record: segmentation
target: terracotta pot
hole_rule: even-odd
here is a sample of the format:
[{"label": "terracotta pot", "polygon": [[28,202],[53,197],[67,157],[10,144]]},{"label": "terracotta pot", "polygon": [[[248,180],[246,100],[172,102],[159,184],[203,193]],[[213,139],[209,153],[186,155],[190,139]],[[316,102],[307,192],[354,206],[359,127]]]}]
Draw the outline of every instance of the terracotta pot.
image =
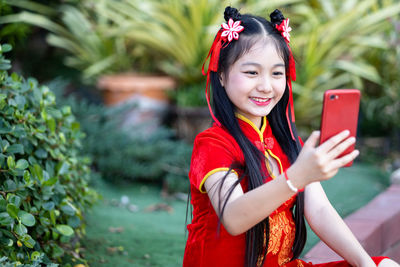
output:
[{"label": "terracotta pot", "polygon": [[159,76],[141,75],[130,73],[126,73],[124,74],[110,75],[101,77],[97,83],[97,87],[102,90],[104,101],[106,105],[114,105],[122,103],[131,99],[137,96],[145,97],[161,101],[168,102],[168,97],[166,91],[174,89],[176,85],[175,81],[171,77],[165,76]]},{"label": "terracotta pot", "polygon": [[124,111],[122,127],[128,127],[140,125],[149,132],[156,130],[163,120],[169,108],[169,104],[167,90],[171,90],[175,88],[176,84],[172,78],[167,76],[148,76],[129,73],[123,74],[104,76],[99,79],[97,86],[102,92],[104,103],[109,106],[113,106],[127,103],[132,104],[130,108]]}]

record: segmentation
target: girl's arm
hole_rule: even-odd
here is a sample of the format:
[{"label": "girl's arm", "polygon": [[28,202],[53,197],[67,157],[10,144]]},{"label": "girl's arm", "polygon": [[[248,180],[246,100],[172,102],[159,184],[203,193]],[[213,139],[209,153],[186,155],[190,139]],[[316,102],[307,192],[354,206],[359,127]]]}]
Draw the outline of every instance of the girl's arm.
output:
[{"label": "girl's arm", "polygon": [[[273,180],[251,191],[244,193],[240,185],[236,186],[228,200],[221,221],[227,231],[232,235],[237,235],[242,234],[265,218],[294,194],[289,188],[283,175],[280,175]],[[226,178],[221,189],[220,195],[220,184],[226,172],[217,172],[207,178],[204,185],[215,210],[219,214],[220,209],[225,201],[227,195],[231,187],[238,179],[237,175],[233,173],[229,174]]]},{"label": "girl's arm", "polygon": [[305,216],[312,230],[333,250],[353,266],[376,266],[370,257],[366,252],[328,200],[324,191],[320,183],[318,181],[307,186],[305,190],[305,209],[304,207]]},{"label": "girl's arm", "polygon": [[[246,193],[241,189],[240,185],[236,186],[228,200],[221,220],[224,226],[229,233],[233,235],[237,235],[245,232],[265,218],[293,195],[287,184],[283,174],[281,174],[272,181]],[[347,155],[337,159],[339,155],[355,142],[355,138],[347,138],[349,133],[345,131],[330,139],[320,146],[316,147],[319,137],[319,132],[314,132],[305,143],[301,152],[296,161],[287,171],[289,178],[294,186],[298,188],[302,188],[312,182],[329,179],[337,173],[338,169],[352,160],[358,155],[358,151],[354,151]],[[207,178],[204,185],[213,206],[219,215],[220,206],[224,203],[229,191],[232,186],[238,179],[235,174],[229,174],[225,180],[220,192],[220,185],[226,172],[218,172]]]}]

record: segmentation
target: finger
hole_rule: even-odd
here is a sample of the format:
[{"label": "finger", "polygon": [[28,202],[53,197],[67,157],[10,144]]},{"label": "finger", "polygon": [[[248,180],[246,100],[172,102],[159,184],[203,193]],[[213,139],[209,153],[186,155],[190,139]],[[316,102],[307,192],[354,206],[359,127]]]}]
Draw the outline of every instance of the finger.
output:
[{"label": "finger", "polygon": [[333,148],[328,152],[328,156],[330,159],[334,159],[341,155],[347,149],[352,145],[354,144],[356,140],[354,137],[349,137],[351,138],[348,138]]},{"label": "finger", "polygon": [[355,150],[350,153],[345,155],[345,156],[338,158],[332,162],[332,166],[331,164],[332,169],[339,168],[343,167],[344,166],[348,163],[352,161],[359,155],[359,151],[357,150]]},{"label": "finger", "polygon": [[318,149],[322,151],[320,152],[327,152],[344,140],[350,133],[348,130],[345,130],[332,137],[319,146]]},{"label": "finger", "polygon": [[320,136],[320,131],[313,131],[309,137],[304,144],[303,148],[304,147],[316,147],[317,144]]}]

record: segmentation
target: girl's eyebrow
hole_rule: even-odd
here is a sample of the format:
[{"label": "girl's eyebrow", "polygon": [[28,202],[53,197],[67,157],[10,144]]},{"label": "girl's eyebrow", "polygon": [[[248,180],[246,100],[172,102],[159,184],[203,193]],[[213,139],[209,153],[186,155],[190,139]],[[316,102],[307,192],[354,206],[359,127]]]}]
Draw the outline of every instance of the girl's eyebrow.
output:
[{"label": "girl's eyebrow", "polygon": [[[262,67],[262,65],[258,63],[254,62],[247,62],[240,64],[243,66],[251,65],[259,67]],[[285,64],[283,63],[276,63],[278,64],[274,64],[273,67],[285,67]]]}]

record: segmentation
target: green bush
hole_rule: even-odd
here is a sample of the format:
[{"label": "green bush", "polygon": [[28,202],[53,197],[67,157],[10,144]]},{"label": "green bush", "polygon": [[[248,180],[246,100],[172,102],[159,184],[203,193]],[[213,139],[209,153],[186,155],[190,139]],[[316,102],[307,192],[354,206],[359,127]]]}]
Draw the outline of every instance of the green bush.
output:
[{"label": "green bush", "polygon": [[188,174],[192,147],[175,137],[173,131],[164,127],[149,130],[146,124],[122,127],[125,115],[132,106],[109,107],[90,102],[84,98],[78,100],[79,95],[72,94],[68,97],[63,96],[63,89],[66,85],[66,81],[55,80],[47,85],[56,94],[59,104],[70,106],[81,126],[82,131],[87,135],[83,144],[83,149],[92,159],[92,169],[99,172],[105,180],[113,183],[134,182],[147,182],[166,186],[170,192],[188,190]]},{"label": "green bush", "polygon": [[[44,254],[43,253],[35,252],[32,256],[32,262],[29,264],[23,264],[20,262],[19,261],[15,262],[10,262],[8,258],[6,257],[4,257],[0,258],[0,266],[5,267],[17,267],[15,266],[22,267],[38,267],[43,266],[43,258]],[[51,264],[46,264],[47,267],[57,267],[58,265],[59,264],[49,263]]]},{"label": "green bush", "polygon": [[90,176],[89,159],[81,156],[81,141],[84,136],[69,107],[57,108],[54,94],[46,86],[42,86],[33,78],[24,79],[15,73],[9,75],[7,71],[11,66],[9,61],[4,58],[3,53],[11,50],[10,45],[0,45],[0,194],[0,255],[7,257],[9,261],[32,264],[43,254],[43,262],[58,261],[65,255],[70,253],[79,259],[79,245],[78,240],[85,234],[84,211],[93,204],[97,197],[96,192],[89,188],[88,184]]}]

